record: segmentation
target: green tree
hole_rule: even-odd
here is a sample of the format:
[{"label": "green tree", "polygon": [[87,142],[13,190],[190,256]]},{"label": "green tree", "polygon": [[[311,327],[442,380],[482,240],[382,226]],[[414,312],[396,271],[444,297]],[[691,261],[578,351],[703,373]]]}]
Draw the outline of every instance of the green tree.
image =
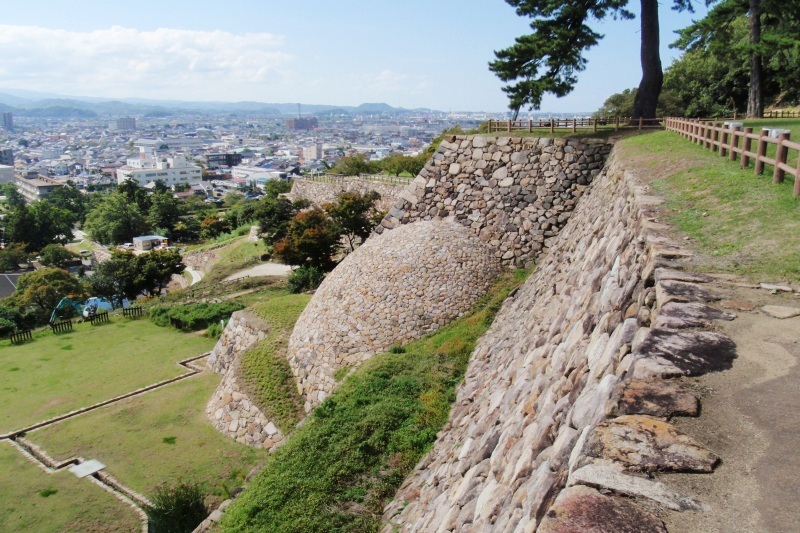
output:
[{"label": "green tree", "polygon": [[68,184],[67,186],[55,188],[47,197],[47,201],[54,206],[65,210],[71,213],[73,217],[73,223],[77,222],[82,223],[85,219],[88,208],[87,196],[75,187]]},{"label": "green tree", "polygon": [[308,202],[304,201],[292,202],[284,197],[270,198],[265,197],[260,204],[255,214],[266,244],[271,245],[285,237],[290,221],[304,208],[308,206]]},{"label": "green tree", "polygon": [[76,298],[82,298],[86,296],[86,289],[79,280],[64,270],[56,268],[43,268],[27,274],[20,276],[15,292],[9,297],[12,302],[22,309],[31,308],[35,311],[40,322],[49,318],[50,314],[61,299],[65,297]]},{"label": "green tree", "polygon": [[275,255],[284,263],[290,265],[314,267],[324,272],[330,271],[334,264],[333,257],[338,250],[340,235],[333,220],[322,209],[314,208],[297,214],[289,223],[285,237],[275,243],[274,248]]},{"label": "green tree", "polygon": [[140,212],[145,213],[149,212],[150,202],[149,197],[146,190],[138,185],[138,183],[132,180],[126,180],[116,186],[116,193],[124,196],[128,202],[134,203],[139,207]]},{"label": "green tree", "polygon": [[[627,10],[628,0],[588,0],[579,2],[564,0],[505,0],[517,10],[518,15],[531,18],[532,33],[517,38],[514,46],[495,52],[496,59],[488,66],[503,82],[516,82],[505,86],[502,90],[509,96],[509,107],[516,117],[523,106],[540,109],[542,97],[546,92],[561,97],[572,91],[577,81],[577,73],[585,69],[586,61],[583,54],[603,37],[587,25],[589,19],[602,20],[608,17],[630,19],[634,15]],[[641,0],[641,56],[642,78],[635,99],[632,118],[654,118],[663,80],[659,49],[659,21],[657,0]],[[692,10],[691,0],[673,0],[673,8]]]},{"label": "green tree", "polygon": [[274,199],[278,198],[282,194],[288,193],[291,191],[292,183],[285,181],[276,179],[276,180],[268,180],[264,187],[264,195],[265,199],[269,198]]},{"label": "green tree", "polygon": [[63,268],[70,262],[78,258],[79,256],[59,244],[50,244],[43,248],[40,254],[40,263],[45,266]]},{"label": "green tree", "polygon": [[29,208],[34,221],[36,236],[29,244],[31,250],[40,250],[49,244],[56,243],[67,243],[72,239],[73,235],[72,231],[75,220],[74,216],[70,211],[54,206],[47,200],[30,203]]},{"label": "green tree", "polygon": [[133,237],[149,233],[150,227],[138,204],[130,201],[125,194],[115,193],[105,197],[102,202],[97,205],[88,213],[84,227],[85,231],[91,235],[92,239],[104,244],[119,244],[132,241]]},{"label": "green tree", "polygon": [[370,191],[364,195],[358,192],[345,192],[338,194],[338,202],[326,204],[323,208],[331,218],[339,234],[345,237],[348,243],[350,251],[354,250],[358,241],[363,242],[370,234],[382,217],[375,204],[380,198],[380,194],[375,191]]},{"label": "green tree", "polygon": [[25,248],[25,243],[12,243],[5,246],[0,252],[0,271],[14,271],[19,270],[19,265],[27,262],[29,255]]},{"label": "green tree", "polygon": [[167,237],[172,238],[172,230],[178,222],[183,214],[181,201],[173,196],[171,192],[166,191],[162,192],[156,192],[151,195],[150,202],[150,206],[147,218],[148,224],[153,228],[167,228]]},{"label": "green tree", "polygon": [[176,250],[154,250],[148,253],[139,255],[134,257],[136,275],[135,280],[135,284],[140,290],[145,292],[150,295],[159,295],[169,282],[173,274],[181,274],[185,269],[180,253]]},{"label": "green tree", "polygon": [[93,274],[89,280],[90,287],[94,295],[103,297],[112,302],[118,302],[123,298],[134,300],[142,290],[137,284],[137,267],[134,254],[128,251],[113,250],[111,258],[101,262],[96,266]]},{"label": "green tree", "polygon": [[378,163],[370,161],[368,157],[364,154],[354,154],[356,155],[346,156],[339,159],[334,166],[330,169],[330,173],[348,176],[356,176],[362,174],[372,174],[377,173],[380,169]]},{"label": "green tree", "polygon": [[0,194],[6,197],[6,202],[9,206],[15,207],[25,203],[25,199],[24,198],[13,183],[3,183],[0,187]]}]

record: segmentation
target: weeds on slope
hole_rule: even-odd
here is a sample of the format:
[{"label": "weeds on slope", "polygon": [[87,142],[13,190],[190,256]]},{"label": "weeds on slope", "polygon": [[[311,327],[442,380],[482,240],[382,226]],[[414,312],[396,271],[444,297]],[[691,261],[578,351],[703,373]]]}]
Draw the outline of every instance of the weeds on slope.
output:
[{"label": "weeds on slope", "polygon": [[504,274],[469,313],[433,334],[385,354],[377,355],[347,377],[336,392],[322,403],[282,448],[278,449],[244,492],[226,512],[221,529],[227,531],[270,531],[274,532],[305,531],[374,531],[380,528],[382,510],[404,478],[429,449],[447,420],[457,384],[461,382],[476,341],[485,333],[507,295],[526,279],[527,271]]}]

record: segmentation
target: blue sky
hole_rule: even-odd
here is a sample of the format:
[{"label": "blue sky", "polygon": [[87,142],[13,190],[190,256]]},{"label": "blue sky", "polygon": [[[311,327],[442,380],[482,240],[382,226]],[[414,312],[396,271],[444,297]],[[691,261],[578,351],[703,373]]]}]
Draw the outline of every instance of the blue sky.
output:
[{"label": "blue sky", "polygon": [[[194,100],[285,102],[348,105],[377,101],[408,108],[426,107],[449,111],[503,111],[508,106],[500,82],[487,68],[494,51],[511,45],[515,37],[529,32],[528,19],[518,17],[503,0],[406,0],[399,2],[348,0],[300,0],[276,2],[271,0],[192,1],[176,0],[121,2],[105,0],[37,1],[0,1],[0,86],[73,95]],[[588,55],[589,63],[572,94],[560,99],[546,96],[541,109],[545,112],[595,111],[608,95],[639,84],[639,20],[629,21],[611,21],[593,25],[606,36]],[[668,48],[676,29],[683,27],[706,11],[701,5],[695,15],[674,13],[663,0],[661,7],[662,61],[665,68],[678,53]],[[631,9],[638,12],[638,2],[632,1]]]}]

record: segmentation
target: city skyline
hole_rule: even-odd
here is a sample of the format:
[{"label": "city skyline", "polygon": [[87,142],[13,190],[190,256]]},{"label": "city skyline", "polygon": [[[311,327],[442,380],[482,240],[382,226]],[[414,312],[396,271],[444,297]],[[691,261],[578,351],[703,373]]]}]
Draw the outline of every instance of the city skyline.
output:
[{"label": "city skyline", "polygon": [[[512,7],[502,1],[429,3],[414,0],[395,6],[352,0],[329,4],[308,0],[291,4],[243,1],[223,9],[217,2],[138,2],[135,8],[90,0],[80,0],[67,5],[59,2],[31,2],[8,9],[0,26],[0,77],[7,88],[91,97],[230,102],[247,101],[355,106],[367,102],[379,102],[402,108],[428,108],[446,111],[500,112],[508,109],[501,82],[487,69],[494,52],[513,44],[515,37],[530,32],[528,19],[517,16]],[[541,112],[594,111],[610,94],[638,85],[640,74],[638,37],[639,19],[592,25],[607,36],[587,56],[589,63],[572,94],[560,99],[548,96],[543,101]],[[668,48],[675,30],[689,24],[694,17],[661,7],[662,59],[665,68],[678,53]]]}]

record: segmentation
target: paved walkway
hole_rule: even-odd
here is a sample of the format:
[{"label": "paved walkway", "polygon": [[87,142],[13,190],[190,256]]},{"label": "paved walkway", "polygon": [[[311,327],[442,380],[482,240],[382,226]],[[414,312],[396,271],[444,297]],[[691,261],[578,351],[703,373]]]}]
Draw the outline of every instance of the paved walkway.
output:
[{"label": "paved walkway", "polygon": [[283,264],[266,262],[239,272],[227,277],[224,281],[229,281],[246,277],[283,276],[288,276],[291,271],[291,267]]}]

